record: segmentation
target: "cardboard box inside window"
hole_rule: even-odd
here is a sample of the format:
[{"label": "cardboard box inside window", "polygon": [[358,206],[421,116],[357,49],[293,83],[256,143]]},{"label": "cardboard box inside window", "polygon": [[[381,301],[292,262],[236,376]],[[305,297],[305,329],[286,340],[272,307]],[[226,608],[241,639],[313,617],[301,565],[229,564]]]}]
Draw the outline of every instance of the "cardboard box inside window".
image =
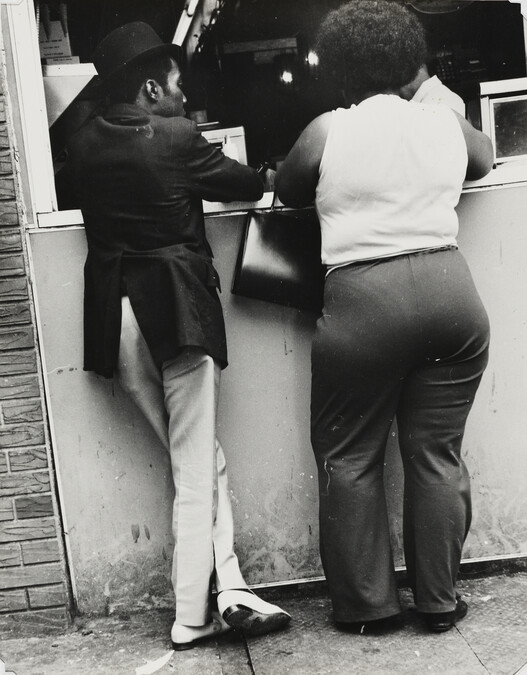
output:
[{"label": "cardboard box inside window", "polygon": [[39,29],[39,45],[41,58],[46,59],[62,57],[72,57],[69,35],[64,30],[61,21],[53,20],[45,23],[40,22]]}]

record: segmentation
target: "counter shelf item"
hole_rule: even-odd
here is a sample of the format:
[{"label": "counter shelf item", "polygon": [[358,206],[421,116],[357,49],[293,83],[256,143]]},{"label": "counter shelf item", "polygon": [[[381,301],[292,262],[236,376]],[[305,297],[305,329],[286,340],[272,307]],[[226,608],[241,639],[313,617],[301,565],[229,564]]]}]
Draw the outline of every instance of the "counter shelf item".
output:
[{"label": "counter shelf item", "polygon": [[485,82],[480,84],[481,94],[480,98],[482,131],[490,137],[493,145],[496,165],[501,165],[511,162],[520,162],[527,163],[527,78],[516,78],[518,79],[490,82]]},{"label": "counter shelf item", "polygon": [[202,131],[202,134],[209,143],[216,146],[227,155],[243,164],[247,165],[247,156],[245,138],[245,131],[243,126],[238,127],[224,128],[217,128]]}]

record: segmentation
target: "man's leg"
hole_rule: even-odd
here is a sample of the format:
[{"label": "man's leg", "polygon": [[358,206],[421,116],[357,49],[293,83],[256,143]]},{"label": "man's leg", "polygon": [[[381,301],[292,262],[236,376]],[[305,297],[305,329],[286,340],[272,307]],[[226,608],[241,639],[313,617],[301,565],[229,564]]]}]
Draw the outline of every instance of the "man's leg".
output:
[{"label": "man's leg", "polygon": [[[218,601],[222,613],[229,613],[231,625],[238,625],[248,631],[261,633],[283,627],[291,617],[281,609],[262,600],[249,591],[241,574],[234,550],[233,520],[223,451],[215,436],[220,369],[202,350],[190,349],[177,358],[164,364],[162,374],[155,365],[139,328],[128,299],[123,297],[123,314],[119,363],[117,374],[122,385],[142,411],[171,455],[176,493],[174,508],[174,531],[176,542],[173,571],[174,589],[176,593],[176,623],[173,628],[173,641],[180,644],[186,640],[187,644],[216,631],[217,625],[204,634],[202,628],[190,629],[185,626],[203,626],[196,620],[209,617],[210,580],[212,568],[216,569],[216,585],[222,599]],[[178,447],[190,448],[194,444],[200,444],[200,437],[203,441],[201,448],[213,448],[198,470],[206,464],[208,468],[203,473],[202,488],[208,483],[212,485],[207,509],[201,509],[212,530],[202,539],[208,543],[200,549],[207,552],[201,564],[204,580],[196,579],[200,589],[193,601],[189,596],[190,590],[180,587],[179,581],[189,568],[196,583],[195,548],[191,550],[180,539],[183,502],[183,521],[188,524],[192,502],[188,504],[189,491],[187,466],[181,471],[182,457]],[[202,608],[189,616],[193,604]],[[191,454],[192,464],[196,465],[196,455]],[[192,584],[189,576],[187,587],[191,590]],[[180,598],[185,609],[181,610]]]},{"label": "man's leg", "polygon": [[[233,549],[233,524],[224,455],[215,435],[220,368],[203,350],[188,348],[180,357],[162,365],[166,407],[169,413],[169,436],[175,489],[174,522],[176,542],[173,571],[173,581],[176,594],[176,624],[198,625],[208,618],[208,614],[200,614],[195,605],[196,598],[203,598],[198,607],[203,606],[210,593],[211,575],[214,569],[219,593],[218,604],[222,618],[232,625],[256,635],[284,627],[291,617],[278,607],[262,600],[249,591],[239,569],[238,561]],[[178,642],[177,632],[173,631],[173,641]]]},{"label": "man's leg", "polygon": [[169,447],[168,434],[168,415],[165,408],[162,375],[155,363],[138,325],[128,297],[124,296],[121,303],[122,313],[120,345],[118,363],[115,375],[121,387],[134,402],[146,418],[167,451]]},{"label": "man's leg", "polygon": [[240,571],[238,559],[234,551],[234,533],[232,509],[228,487],[228,482],[225,456],[219,441],[216,441],[217,475],[217,506],[213,529],[213,540],[215,563],[215,580],[218,593],[227,589],[246,589],[247,585]]},{"label": "man's leg", "polygon": [[[216,457],[215,420],[218,379],[213,361],[200,350],[192,350],[168,362],[162,371],[156,366],[140,330],[128,298],[122,299],[122,323],[119,362],[116,374],[121,385],[143,413],[170,454],[176,492],[173,515],[173,528],[175,543],[173,566],[173,579],[176,598],[176,621],[188,625],[204,625],[209,619],[210,579],[214,567],[213,528],[227,531],[227,536],[220,537],[224,560],[228,561],[235,587],[243,587],[244,583],[238,568],[231,537],[229,553],[228,533],[232,531],[232,515],[228,501],[226,514],[227,524],[222,527],[224,519],[222,514],[228,497],[224,461],[221,481],[217,480]],[[217,509],[216,488],[224,489],[226,499],[221,500],[222,508]],[[200,528],[188,527],[194,513]],[[196,534],[197,549],[192,542],[194,530]],[[191,490],[195,489],[194,498],[189,494],[188,483]],[[190,571],[190,576],[185,577],[187,567]],[[182,479],[183,485],[178,489],[178,484]],[[182,463],[188,464],[182,471]],[[182,516],[183,524],[177,522]],[[169,438],[169,421],[171,433]]]},{"label": "man's leg", "polygon": [[[176,594],[176,622],[188,625],[201,625],[209,619],[208,612],[203,611],[210,593],[211,576],[214,569],[222,587],[231,588],[246,588],[233,547],[233,527],[223,452],[216,440],[216,416],[220,369],[211,357],[197,349],[188,349],[178,358],[162,365],[166,407],[169,412],[169,428],[170,450],[176,495],[174,505],[174,535],[176,539],[173,572],[173,581]],[[198,597],[203,599],[199,603],[201,611],[195,606]]]}]

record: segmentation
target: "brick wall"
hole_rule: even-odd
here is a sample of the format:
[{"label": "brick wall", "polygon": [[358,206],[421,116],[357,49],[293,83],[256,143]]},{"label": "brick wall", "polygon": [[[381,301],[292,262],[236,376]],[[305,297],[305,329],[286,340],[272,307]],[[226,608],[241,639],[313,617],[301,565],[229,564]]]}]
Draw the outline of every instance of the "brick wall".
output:
[{"label": "brick wall", "polygon": [[7,106],[10,99],[5,96],[5,82],[0,78],[0,633],[13,630],[19,634],[35,630],[64,628],[67,624],[69,599],[65,562],[54,482],[52,459],[48,437],[33,305],[29,278],[19,190],[13,157],[13,136]]}]

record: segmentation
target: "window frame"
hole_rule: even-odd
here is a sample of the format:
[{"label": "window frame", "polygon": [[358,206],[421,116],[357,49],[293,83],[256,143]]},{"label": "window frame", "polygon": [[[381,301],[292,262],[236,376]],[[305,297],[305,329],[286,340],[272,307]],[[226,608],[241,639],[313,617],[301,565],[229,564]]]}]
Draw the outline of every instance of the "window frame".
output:
[{"label": "window frame", "polygon": [[[27,209],[32,208],[33,217],[28,217],[28,227],[51,228],[84,225],[80,209],[59,210],[57,200],[50,141],[44,84],[38,41],[38,33],[34,8],[32,0],[0,0],[7,14],[10,39],[22,133],[18,146],[25,152],[29,190]],[[527,164],[511,176],[495,169],[485,179],[465,183],[465,191],[514,186],[527,183]],[[243,212],[251,208],[269,208],[272,202],[272,193],[266,193],[260,202],[236,202],[227,204],[203,202],[206,215]],[[527,62],[527,8],[522,4],[526,53]],[[519,0],[507,0],[514,3]]]}]

